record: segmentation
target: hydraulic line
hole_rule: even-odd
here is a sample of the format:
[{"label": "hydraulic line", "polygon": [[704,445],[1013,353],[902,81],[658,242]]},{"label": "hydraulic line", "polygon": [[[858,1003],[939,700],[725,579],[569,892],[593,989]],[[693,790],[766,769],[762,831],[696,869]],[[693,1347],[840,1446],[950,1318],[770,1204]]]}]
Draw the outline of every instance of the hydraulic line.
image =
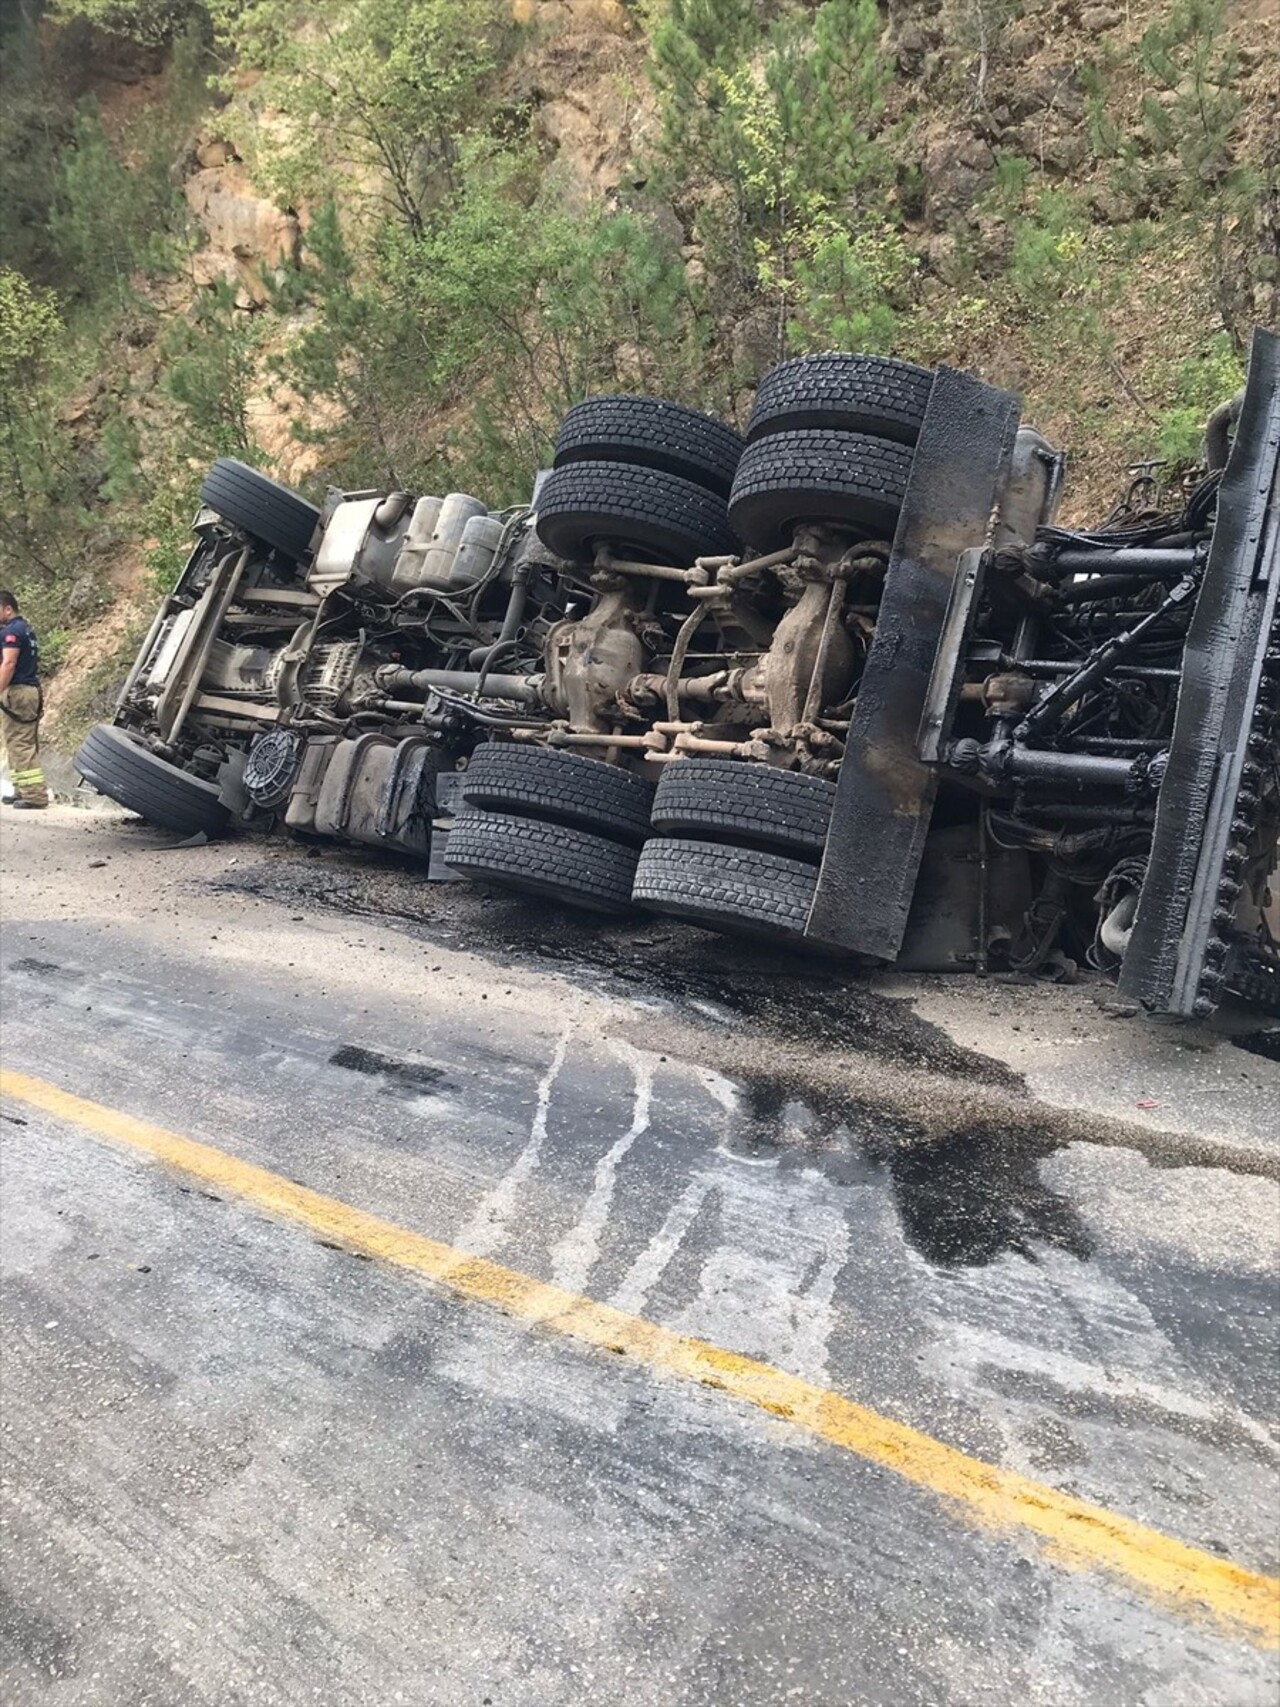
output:
[{"label": "hydraulic line", "polygon": [[1199,584],[1196,576],[1188,575],[1175,586],[1161,604],[1133,628],[1114,636],[1100,647],[1076,670],[1062,680],[1029,711],[1015,732],[1016,741],[1028,742],[1042,737],[1060,723],[1068,708],[1089,688],[1112,672],[1124,656],[1135,647],[1154,626],[1193,597]]},{"label": "hydraulic line", "polygon": [[508,603],[499,634],[492,644],[474,649],[468,656],[469,665],[483,674],[501,650],[515,641],[527,602],[531,565],[523,560],[514,569]]},{"label": "hydraulic line", "polygon": [[[1005,654],[1001,659],[1001,666],[1038,678],[1054,678],[1075,672],[1080,666],[1071,661],[1039,659],[1016,660]],[[1135,665],[1121,665],[1107,672],[1112,679],[1125,680],[1177,681],[1181,679],[1181,671],[1175,668]]]}]

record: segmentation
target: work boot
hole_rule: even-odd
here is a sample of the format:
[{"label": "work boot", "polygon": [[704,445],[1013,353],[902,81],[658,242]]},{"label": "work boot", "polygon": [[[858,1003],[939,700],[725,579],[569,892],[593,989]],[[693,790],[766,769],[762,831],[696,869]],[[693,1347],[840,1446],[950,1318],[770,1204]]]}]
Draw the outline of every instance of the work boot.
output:
[{"label": "work boot", "polygon": [[20,810],[40,810],[47,809],[48,801],[35,801],[19,798],[15,798],[7,803]]}]

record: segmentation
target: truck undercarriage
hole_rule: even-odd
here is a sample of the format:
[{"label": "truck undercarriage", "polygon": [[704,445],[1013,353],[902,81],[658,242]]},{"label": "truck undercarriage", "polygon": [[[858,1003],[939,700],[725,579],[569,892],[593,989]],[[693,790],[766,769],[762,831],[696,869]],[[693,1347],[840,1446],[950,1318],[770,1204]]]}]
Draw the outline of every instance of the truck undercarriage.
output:
[{"label": "truck undercarriage", "polygon": [[468,495],[332,494],[323,512],[238,462],[218,462],[204,483],[194,551],[125,681],[114,722],[91,731],[76,760],[87,780],[140,815],[187,835],[258,822],[387,849],[471,877],[603,912],[637,907],[866,964],[1071,977],[1082,962],[1117,979],[1117,999],[1139,1011],[1203,1018],[1228,992],[1280,1013],[1280,949],[1272,883],[1280,828],[1280,338],[1256,332],[1245,393],[1211,420],[1204,476],[1164,512],[1141,477],[1112,517],[1087,532],[1054,525],[1064,459],[1020,419],[1017,399],[961,373],[864,356],[800,357],[765,376],[744,439],[711,417],[651,398],[592,398],[570,410],[528,506],[495,513]]}]

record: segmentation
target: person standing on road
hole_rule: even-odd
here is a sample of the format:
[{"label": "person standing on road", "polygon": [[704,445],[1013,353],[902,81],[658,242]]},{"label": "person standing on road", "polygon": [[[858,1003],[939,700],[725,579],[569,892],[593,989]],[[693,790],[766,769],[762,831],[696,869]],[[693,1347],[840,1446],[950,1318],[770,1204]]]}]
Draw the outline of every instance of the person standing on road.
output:
[{"label": "person standing on road", "polygon": [[10,591],[0,591],[0,728],[6,760],[17,793],[9,803],[17,809],[43,809],[50,804],[40,761],[38,734],[42,706],[37,639],[29,624],[21,617],[16,598]]}]

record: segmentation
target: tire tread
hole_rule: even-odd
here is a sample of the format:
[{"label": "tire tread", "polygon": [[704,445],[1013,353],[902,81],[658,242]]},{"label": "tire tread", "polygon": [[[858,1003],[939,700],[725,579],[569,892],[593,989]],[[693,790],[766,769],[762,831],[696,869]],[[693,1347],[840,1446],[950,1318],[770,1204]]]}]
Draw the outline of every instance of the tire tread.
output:
[{"label": "tire tread", "polygon": [[760,382],[746,431],[748,445],[780,432],[820,428],[859,432],[913,446],[918,438],[934,376],[932,371],[895,358],[838,352],[799,357],[773,368]]},{"label": "tire tread", "polygon": [[671,473],[606,461],[584,461],[553,469],[542,487],[537,506],[537,532],[544,545],[568,561],[590,561],[593,541],[602,540],[640,547],[671,563],[690,563],[699,556],[729,554],[737,549],[723,498]]},{"label": "tire tread", "polygon": [[863,537],[891,537],[905,496],[913,453],[902,445],[864,434],[812,429],[775,434],[748,446],[739,467],[729,505],[731,524],[753,546],[773,550],[788,543],[790,526],[801,521],[828,522],[859,530]]},{"label": "tire tread", "polygon": [[638,856],[634,849],[574,827],[514,815],[467,808],[456,817],[444,849],[444,863],[470,877],[543,896],[592,912],[617,913],[627,911]]},{"label": "tire tread", "polygon": [[796,939],[802,938],[818,877],[813,864],[780,854],[683,838],[656,838],[649,841],[641,853],[631,894],[636,905],[718,930]]},{"label": "tire tread", "polygon": [[226,520],[296,561],[307,555],[316,525],[320,519],[320,511],[297,493],[235,458],[219,458],[211,467],[201,486],[201,502]]},{"label": "tire tread", "polygon": [[817,859],[823,854],[836,786],[829,780],[754,762],[698,758],[678,760],[665,765],[657,787],[651,817],[653,829],[662,834],[751,845]]},{"label": "tire tread", "polygon": [[460,793],[467,804],[494,812],[507,812],[583,828],[594,833],[641,844],[648,836],[654,784],[605,761],[547,747],[510,745],[491,741],[477,747],[464,774]]},{"label": "tire tread", "polygon": [[570,409],[561,422],[556,437],[554,466],[559,468],[585,461],[617,462],[655,468],[678,476],[727,497],[744,446],[741,436],[721,420],[686,406],[654,397],[608,394],[588,398]]},{"label": "tire tread", "polygon": [[100,724],[91,729],[75,755],[74,766],[98,791],[158,826],[189,836],[198,832],[215,835],[226,830],[229,814],[219,798],[217,786],[185,773],[132,740],[117,725]]}]

